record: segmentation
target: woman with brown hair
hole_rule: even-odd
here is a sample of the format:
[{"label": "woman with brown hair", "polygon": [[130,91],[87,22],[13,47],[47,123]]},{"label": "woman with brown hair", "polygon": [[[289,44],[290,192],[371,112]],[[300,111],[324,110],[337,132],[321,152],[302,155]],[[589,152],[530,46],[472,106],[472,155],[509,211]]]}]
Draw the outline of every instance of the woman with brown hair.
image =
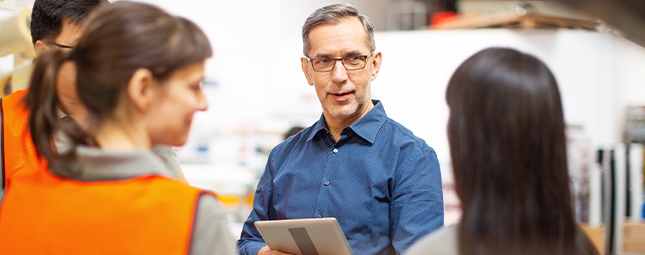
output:
[{"label": "woman with brown hair", "polygon": [[[0,248],[4,254],[234,254],[235,248],[224,212],[213,194],[173,181],[165,165],[151,150],[157,143],[177,146],[185,144],[194,112],[206,110],[208,104],[200,86],[204,76],[204,63],[212,54],[210,43],[202,31],[193,23],[185,19],[172,16],[155,7],[138,3],[119,2],[101,6],[88,18],[85,31],[74,50],[68,53],[55,49],[37,58],[25,103],[30,112],[29,125],[36,151],[47,160],[50,166],[39,173],[15,176],[0,205]],[[88,129],[82,130],[73,122],[60,122],[57,110],[58,97],[55,86],[61,66],[76,64],[78,96],[88,110]],[[51,140],[55,133],[62,130],[71,140],[72,144],[68,150],[58,151]]]},{"label": "woman with brown hair", "polygon": [[533,56],[510,49],[491,48],[479,52],[460,65],[451,78],[446,93],[446,97],[450,112],[448,132],[456,191],[462,203],[463,213],[461,223],[440,230],[426,237],[413,246],[406,254],[412,255],[425,254],[458,254],[462,255],[489,254],[533,254],[537,255],[572,254],[598,254],[597,250],[574,220],[568,183],[563,111],[557,84],[554,77],[545,64]]}]

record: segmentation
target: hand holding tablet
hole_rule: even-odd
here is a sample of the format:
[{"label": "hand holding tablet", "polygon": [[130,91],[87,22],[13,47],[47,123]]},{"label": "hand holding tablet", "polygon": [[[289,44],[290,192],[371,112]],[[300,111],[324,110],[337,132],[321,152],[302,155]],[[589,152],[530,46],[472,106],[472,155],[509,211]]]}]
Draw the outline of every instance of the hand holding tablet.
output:
[{"label": "hand holding tablet", "polygon": [[312,219],[269,220],[267,221],[256,221],[255,225],[270,249],[298,255],[354,255],[336,219],[334,218],[314,218]]}]

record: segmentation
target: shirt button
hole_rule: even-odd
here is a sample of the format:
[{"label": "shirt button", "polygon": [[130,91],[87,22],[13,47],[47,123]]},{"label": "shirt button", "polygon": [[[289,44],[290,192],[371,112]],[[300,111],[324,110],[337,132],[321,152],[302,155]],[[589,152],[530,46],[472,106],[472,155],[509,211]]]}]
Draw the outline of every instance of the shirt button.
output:
[{"label": "shirt button", "polygon": [[333,151],[334,154],[338,153],[338,149],[336,148],[334,148]]},{"label": "shirt button", "polygon": [[315,217],[317,218],[322,218],[322,214],[321,216],[320,214]]},{"label": "shirt button", "polygon": [[329,181],[325,181],[324,184],[326,186],[327,186],[331,183]]}]

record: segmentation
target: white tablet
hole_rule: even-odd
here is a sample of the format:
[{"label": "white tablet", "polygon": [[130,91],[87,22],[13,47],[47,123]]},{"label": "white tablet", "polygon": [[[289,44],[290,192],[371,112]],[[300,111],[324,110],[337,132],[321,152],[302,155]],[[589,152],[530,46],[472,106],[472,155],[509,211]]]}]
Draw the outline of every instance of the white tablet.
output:
[{"label": "white tablet", "polygon": [[272,249],[288,253],[299,255],[354,255],[336,219],[334,218],[312,218],[310,219],[298,219],[257,221],[255,223],[256,229],[258,229],[267,245]]}]

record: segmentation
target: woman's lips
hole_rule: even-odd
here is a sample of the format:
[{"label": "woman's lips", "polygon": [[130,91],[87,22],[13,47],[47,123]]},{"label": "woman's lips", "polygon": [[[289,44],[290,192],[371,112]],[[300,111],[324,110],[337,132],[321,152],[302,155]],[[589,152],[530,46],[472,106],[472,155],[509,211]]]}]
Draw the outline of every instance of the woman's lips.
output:
[{"label": "woman's lips", "polygon": [[344,93],[330,93],[330,94],[335,101],[344,101],[348,99],[351,93],[352,92],[348,92]]}]

